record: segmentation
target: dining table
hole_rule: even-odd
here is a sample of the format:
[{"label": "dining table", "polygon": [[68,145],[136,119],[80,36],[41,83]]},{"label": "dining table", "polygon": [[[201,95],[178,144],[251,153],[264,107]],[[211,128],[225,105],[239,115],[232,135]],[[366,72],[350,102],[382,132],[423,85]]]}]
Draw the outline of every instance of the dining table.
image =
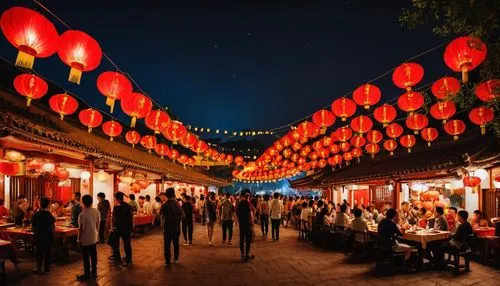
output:
[{"label": "dining table", "polygon": [[477,237],[484,237],[491,236],[495,236],[495,227],[479,227],[474,229],[473,228],[473,233],[476,234]]}]

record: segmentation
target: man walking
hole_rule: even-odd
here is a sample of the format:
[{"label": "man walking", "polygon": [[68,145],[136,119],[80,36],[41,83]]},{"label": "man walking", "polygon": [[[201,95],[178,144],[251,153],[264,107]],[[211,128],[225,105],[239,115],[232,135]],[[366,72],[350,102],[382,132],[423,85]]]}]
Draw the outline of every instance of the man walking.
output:
[{"label": "man walking", "polygon": [[231,245],[232,243],[233,226],[234,220],[234,207],[230,199],[230,194],[226,192],[226,199],[222,202],[221,207],[221,213],[220,218],[222,227],[223,241],[222,243],[224,244],[226,240],[227,237],[228,239],[228,245]]},{"label": "man walking", "polygon": [[104,243],[106,241],[105,238],[106,227],[108,219],[108,217],[110,214],[110,205],[109,201],[105,198],[105,194],[101,192],[97,194],[97,198],[99,202],[97,207],[100,214],[99,236],[99,239],[100,243]]},{"label": "man walking", "polygon": [[192,245],[193,235],[193,215],[194,209],[191,201],[191,197],[187,195],[186,194],[184,203],[182,205],[182,209],[184,213],[184,216],[182,220],[182,231],[185,242],[184,246],[185,245]]},{"label": "man walking", "polygon": [[48,209],[50,201],[47,197],[41,197],[40,202],[40,210],[33,215],[32,222],[32,226],[34,233],[34,237],[36,249],[36,263],[37,267],[35,271],[37,273],[42,273],[42,265],[44,268],[44,272],[48,273],[50,271],[51,261],[51,251],[52,245],[54,241],[55,229],[55,220],[54,216],[50,213]]},{"label": "man walking", "polygon": [[174,263],[177,264],[179,263],[179,245],[180,227],[181,219],[184,218],[184,213],[181,207],[175,198],[175,191],[172,187],[166,190],[167,200],[162,206],[160,211],[164,224],[163,228],[164,232],[164,247],[165,263],[165,267],[169,267],[171,262],[171,253],[170,246],[172,242],[174,249]]},{"label": "man walking", "polygon": [[130,265],[132,262],[132,248],[130,238],[133,228],[133,214],[132,207],[128,204],[124,202],[124,194],[121,192],[117,192],[115,195],[116,205],[113,209],[112,226],[112,230],[117,237],[116,243],[113,247],[113,254],[115,261],[117,265],[122,265],[122,260],[120,252],[120,237],[123,242],[126,256],[126,265]]},{"label": "man walking", "polygon": [[82,281],[97,277],[97,254],[96,245],[98,240],[100,217],[100,213],[96,208],[92,208],[93,198],[89,195],[84,195],[82,198],[83,209],[78,218],[79,229],[78,234],[77,241],[81,248],[81,252],[83,259],[84,273],[77,276],[77,280]]},{"label": "man walking", "polygon": [[244,190],[241,196],[241,200],[238,204],[236,210],[236,214],[238,218],[240,235],[240,251],[242,259],[246,261],[255,258],[250,253],[252,238],[253,232],[252,234],[253,213],[252,213],[249,200],[250,196],[250,190]]},{"label": "man walking", "polygon": [[279,200],[279,193],[274,193],[274,199],[271,201],[270,206],[270,212],[272,231],[272,237],[273,241],[278,241],[279,239],[279,231],[281,219],[281,217],[283,210],[283,205],[281,200]]},{"label": "man walking", "polygon": [[207,221],[207,225],[208,245],[210,246],[214,246],[213,241],[213,234],[215,226],[215,224],[217,220],[217,209],[215,197],[215,193],[211,192],[213,193],[210,193],[207,200],[206,199],[205,208],[206,215]]}]

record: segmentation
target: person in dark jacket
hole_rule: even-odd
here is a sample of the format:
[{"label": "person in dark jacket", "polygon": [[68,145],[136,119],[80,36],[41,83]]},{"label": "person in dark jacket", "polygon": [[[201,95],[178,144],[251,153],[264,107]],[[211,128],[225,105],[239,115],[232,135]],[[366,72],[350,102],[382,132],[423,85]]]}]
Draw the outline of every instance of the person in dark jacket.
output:
[{"label": "person in dark jacket", "polygon": [[97,207],[100,214],[99,236],[99,241],[102,243],[106,242],[105,241],[105,234],[108,217],[110,213],[110,209],[111,207],[109,201],[104,197],[106,197],[104,193],[100,192],[97,196],[99,202]]},{"label": "person in dark jacket", "polygon": [[181,232],[180,225],[181,221],[185,216],[183,210],[175,198],[175,191],[172,187],[166,190],[167,200],[162,206],[160,212],[164,223],[163,227],[164,235],[164,245],[165,263],[165,267],[169,267],[171,262],[171,255],[170,246],[172,242],[174,249],[174,263],[177,264],[179,263],[179,237]]},{"label": "person in dark jacket", "polygon": [[123,242],[126,258],[125,264],[129,266],[132,262],[132,248],[130,238],[133,228],[133,214],[132,207],[128,204],[124,202],[124,194],[121,192],[116,192],[115,195],[115,205],[113,209],[112,224],[112,231],[117,238],[115,244],[111,247],[113,247],[113,256],[116,264],[121,266],[122,262],[119,243],[120,237]]},{"label": "person in dark jacket", "polygon": [[51,264],[51,247],[54,241],[55,229],[55,220],[54,216],[50,213],[48,209],[50,201],[47,197],[42,197],[40,200],[40,210],[33,215],[32,222],[32,227],[34,231],[34,236],[36,248],[36,263],[37,267],[35,271],[37,273],[42,273],[42,263],[44,268],[44,272],[49,272]]},{"label": "person in dark jacket", "polygon": [[190,245],[192,244],[193,236],[193,205],[191,201],[191,197],[187,195],[186,194],[184,203],[182,204],[182,208],[184,212],[184,217],[182,220],[182,231],[185,242],[184,246],[185,245]]},{"label": "person in dark jacket", "polygon": [[81,193],[79,192],[75,192],[72,196],[73,205],[71,211],[71,225],[77,228],[78,228],[78,219],[80,212],[81,214],[82,208],[80,203],[81,197]]},{"label": "person in dark jacket", "polygon": [[252,239],[253,232],[252,231],[253,218],[253,214],[251,210],[251,206],[249,201],[250,195],[250,190],[244,190],[241,195],[241,199],[238,204],[236,208],[236,215],[238,219],[239,224],[240,238],[240,248],[241,258],[247,261],[254,258],[254,255],[250,254]]}]

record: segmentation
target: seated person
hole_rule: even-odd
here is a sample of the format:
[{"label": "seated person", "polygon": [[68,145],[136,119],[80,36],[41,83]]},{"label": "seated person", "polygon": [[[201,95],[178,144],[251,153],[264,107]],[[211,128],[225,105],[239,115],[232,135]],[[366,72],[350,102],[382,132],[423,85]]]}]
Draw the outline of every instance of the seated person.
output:
[{"label": "seated person", "polygon": [[340,213],[337,214],[334,222],[335,226],[339,226],[346,227],[349,225],[349,216],[346,214],[347,210],[347,206],[348,205],[344,204],[340,206]]},{"label": "seated person", "polygon": [[322,225],[324,221],[324,217],[325,215],[326,217],[328,209],[323,207],[324,203],[322,200],[319,200],[317,204],[317,213],[315,217],[314,215],[314,219],[313,224],[318,225]]},{"label": "seated person", "polygon": [[483,219],[483,215],[481,211],[479,210],[475,210],[473,213],[473,217],[471,221],[472,228],[475,229],[481,227],[487,227],[488,225],[488,224],[487,220]]},{"label": "seated person", "polygon": [[[369,229],[368,228],[366,220],[362,217],[362,213],[361,209],[357,208],[355,209],[354,210],[354,218],[350,225],[351,230],[356,231],[365,232]],[[364,235],[356,233],[354,238],[356,242],[364,242]]]},{"label": "seated person", "polygon": [[446,215],[446,219],[447,219],[449,231],[454,232],[455,232],[456,225],[457,221],[457,208],[453,207],[450,207],[448,210],[448,214]]},{"label": "seated person", "polygon": [[0,217],[5,217],[10,215],[10,213],[9,209],[4,206],[4,200],[2,199],[0,199]]},{"label": "seated person", "polygon": [[31,225],[31,220],[34,214],[34,210],[33,207],[28,207],[26,211],[22,222],[22,226],[27,227]]},{"label": "seated person", "polygon": [[419,215],[420,219],[418,221],[418,226],[425,229],[427,226],[428,222],[427,209],[426,211],[425,207],[422,207],[419,212]]},{"label": "seated person", "polygon": [[400,243],[397,241],[397,237],[403,235],[394,221],[397,213],[393,208],[389,208],[386,213],[386,217],[378,225],[378,232],[379,236],[384,237],[392,241],[392,251],[399,253],[406,253],[404,258],[406,262],[410,258],[412,249],[409,245]]},{"label": "seated person", "polygon": [[434,213],[435,219],[434,228],[435,230],[448,231],[449,228],[447,220],[445,216],[444,215],[444,209],[441,207],[436,207],[435,210],[435,215]]},{"label": "seated person", "polygon": [[464,210],[462,210],[458,212],[458,220],[460,224],[458,226],[454,235],[453,235],[451,239],[448,243],[449,246],[458,249],[462,248],[463,245],[466,241],[469,235],[473,233],[471,224],[467,221],[468,217],[468,212]]}]

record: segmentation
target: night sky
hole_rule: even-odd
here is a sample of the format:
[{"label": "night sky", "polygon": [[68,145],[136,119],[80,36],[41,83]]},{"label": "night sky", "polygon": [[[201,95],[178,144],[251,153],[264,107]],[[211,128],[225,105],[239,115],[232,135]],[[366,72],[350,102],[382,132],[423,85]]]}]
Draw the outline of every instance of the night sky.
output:
[{"label": "night sky", "polygon": [[[83,1],[41,1],[73,28],[87,32],[99,41],[104,51],[124,70],[131,74],[144,90],[164,106],[168,106],[185,124],[222,129],[270,129],[283,125],[312,113],[360,85],[399,64],[406,59],[441,43],[446,40],[433,35],[429,26],[411,32],[397,21],[403,7],[397,5],[409,5],[410,1],[201,1],[137,1],[87,0]],[[107,109],[104,104],[105,98],[97,91],[95,80],[102,71],[114,69],[104,58],[99,68],[83,75],[81,87],[66,81],[69,68],[60,61],[57,54],[48,59],[35,61],[35,70],[73,92],[98,108]],[[427,70],[422,83],[428,83],[449,72],[442,60],[442,48],[416,60]],[[382,88],[384,102],[404,93],[392,85],[390,74],[374,83]],[[13,63],[17,53],[3,37],[0,41],[0,55]],[[0,10],[16,5],[35,8],[32,1],[9,1],[0,3]],[[65,29],[59,24],[55,24],[61,34]],[[55,23],[55,18],[46,16]]]}]

